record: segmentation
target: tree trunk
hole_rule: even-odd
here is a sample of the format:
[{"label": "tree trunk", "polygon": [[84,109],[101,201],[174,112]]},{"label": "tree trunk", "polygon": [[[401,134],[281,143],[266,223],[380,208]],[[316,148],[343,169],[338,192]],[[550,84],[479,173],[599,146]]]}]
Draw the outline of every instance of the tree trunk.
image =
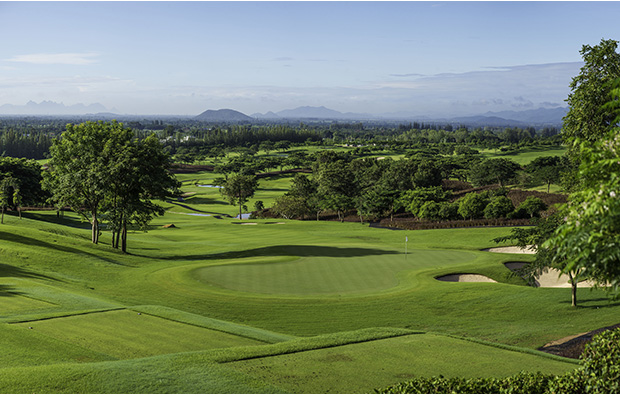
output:
[{"label": "tree trunk", "polygon": [[122,228],[121,237],[121,251],[126,254],[127,248],[127,223],[126,218],[123,218]]},{"label": "tree trunk", "polygon": [[19,207],[17,208],[20,221],[22,219],[21,208],[22,207]]},{"label": "tree trunk", "polygon": [[98,224],[98,220],[95,212],[92,213],[92,218],[91,222],[92,228],[91,240],[93,244],[98,244],[98,235],[99,231]]},{"label": "tree trunk", "polygon": [[571,286],[571,306],[576,307],[577,305],[577,283],[574,278],[571,272],[568,273]]},{"label": "tree trunk", "polygon": [[239,204],[239,218],[241,221],[242,217],[242,204],[240,199]]},{"label": "tree trunk", "polygon": [[3,224],[5,208],[6,207],[2,206],[2,213],[1,215],[0,224]]}]

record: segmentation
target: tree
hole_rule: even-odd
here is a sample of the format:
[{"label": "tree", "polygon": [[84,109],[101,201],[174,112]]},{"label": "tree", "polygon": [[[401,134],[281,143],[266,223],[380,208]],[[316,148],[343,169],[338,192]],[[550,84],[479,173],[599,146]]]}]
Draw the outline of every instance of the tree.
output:
[{"label": "tree", "polygon": [[484,209],[484,217],[488,219],[493,218],[505,218],[514,210],[514,206],[511,200],[505,196],[494,196]]},{"label": "tree", "polygon": [[510,235],[492,240],[497,243],[508,241],[515,241],[518,247],[535,249],[535,257],[534,261],[524,266],[516,272],[524,278],[533,286],[535,283],[535,279],[551,268],[564,272],[569,276],[569,282],[571,286],[571,302],[572,306],[578,306],[577,295],[578,283],[584,279],[582,275],[583,270],[578,268],[574,269],[567,269],[567,265],[568,261],[564,259],[554,259],[555,252],[555,248],[544,245],[554,234],[563,221],[561,214],[555,213],[549,217],[537,219],[534,227],[512,228]]},{"label": "tree", "polygon": [[517,175],[517,171],[521,169],[521,166],[517,163],[509,159],[503,158],[495,158],[493,159],[486,159],[473,166],[470,170],[469,177],[471,182],[476,186],[483,186],[498,183],[502,187]]},{"label": "tree", "polygon": [[104,205],[104,209],[108,214],[113,232],[113,246],[118,248],[120,236],[121,251],[126,252],[127,248],[127,225],[134,223],[144,229],[154,216],[162,215],[166,212],[163,207],[155,203],[155,199],[163,200],[169,197],[178,195],[180,183],[176,179],[168,170],[171,164],[168,156],[156,137],[152,135],[141,141],[130,140],[125,142],[125,146],[117,147],[116,159],[110,170],[110,177],[109,194]]},{"label": "tree", "polygon": [[452,194],[448,191],[444,191],[441,187],[435,186],[437,187],[418,188],[407,191],[402,194],[399,200],[401,205],[415,216],[419,216],[420,209],[427,201],[441,202],[447,200]]},{"label": "tree", "polygon": [[69,124],[61,139],[54,140],[51,150],[50,171],[44,174],[44,187],[52,193],[52,200],[60,207],[67,205],[91,223],[91,241],[97,244],[99,240],[99,224],[102,217],[110,222],[113,233],[113,245],[118,246],[119,235],[122,243],[122,251],[126,252],[127,225],[133,223],[145,227],[154,215],[163,215],[164,208],[154,203],[152,199],[162,199],[177,194],[179,184],[168,170],[170,166],[169,156],[164,150],[155,136],[151,136],[141,141],[136,140],[132,130],[115,121],[109,123],[100,121],[75,125]]},{"label": "tree", "polygon": [[239,220],[242,216],[242,209],[244,205],[254,194],[258,186],[258,182],[255,176],[251,175],[237,174],[228,178],[221,191],[226,196],[227,196],[231,205],[239,204]]},{"label": "tree", "polygon": [[583,45],[580,52],[585,64],[580,70],[580,74],[573,78],[569,86],[571,90],[567,100],[569,109],[563,120],[562,137],[569,146],[569,151],[573,156],[579,154],[579,148],[577,142],[594,142],[606,136],[615,126],[615,113],[604,105],[609,101],[613,82],[620,77],[620,54],[616,53],[619,41],[602,39],[600,43],[595,46]]},{"label": "tree", "polygon": [[309,210],[306,199],[303,198],[303,197],[291,195],[284,195],[277,198],[276,199],[272,208],[273,211],[278,215],[284,217],[282,218],[290,219],[302,217],[307,214]]},{"label": "tree", "polygon": [[546,157],[539,157],[530,162],[526,167],[527,172],[531,174],[534,179],[539,182],[542,182],[547,185],[547,193],[549,193],[551,184],[559,181],[562,172],[568,165],[562,156],[548,156]]},{"label": "tree", "polygon": [[547,205],[539,198],[534,196],[528,196],[525,201],[524,201],[517,207],[517,211],[525,211],[531,218],[535,217],[540,216],[540,212],[546,209]]},{"label": "tree", "polygon": [[584,141],[580,145],[580,155],[582,159],[579,169],[578,178],[583,181],[580,190],[571,194],[568,201],[562,212],[566,221],[560,225],[552,237],[545,243],[545,247],[555,249],[553,260],[557,262],[567,261],[565,271],[581,270],[583,277],[593,279],[609,285],[608,290],[617,294],[620,287],[620,246],[618,236],[620,232],[620,144],[620,129],[611,132],[606,138],[593,143]]},{"label": "tree", "polygon": [[18,190],[18,180],[10,175],[8,174],[0,175],[0,203],[1,211],[0,224],[3,224],[5,210],[11,203],[14,190]]},{"label": "tree", "polygon": [[110,169],[113,163],[114,153],[107,146],[122,146],[121,142],[114,142],[114,140],[128,140],[130,132],[122,127],[118,122],[107,123],[101,121],[83,123],[78,125],[68,124],[60,139],[55,139],[50,150],[51,159],[49,163],[50,171],[44,175],[44,187],[53,194],[53,200],[60,207],[68,206],[91,223],[91,241],[96,244],[99,238],[99,229],[100,211],[108,190],[110,179]]},{"label": "tree", "polygon": [[473,192],[467,194],[462,198],[458,201],[459,205],[458,212],[464,219],[471,219],[482,218],[484,215],[484,210],[488,203],[488,199],[481,194]]},{"label": "tree", "polygon": [[41,184],[42,176],[41,165],[36,161],[31,159],[7,157],[0,157],[0,174],[4,174],[9,176],[15,178],[18,187],[17,196],[13,190],[13,197],[9,199],[8,205],[14,209],[18,209],[23,205],[35,205],[44,203],[49,196],[42,188]]}]

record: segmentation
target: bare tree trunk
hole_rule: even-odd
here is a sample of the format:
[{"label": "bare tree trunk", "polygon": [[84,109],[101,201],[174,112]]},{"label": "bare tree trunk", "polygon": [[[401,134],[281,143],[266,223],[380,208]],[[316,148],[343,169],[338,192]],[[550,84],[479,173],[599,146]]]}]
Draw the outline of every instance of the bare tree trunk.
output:
[{"label": "bare tree trunk", "polygon": [[5,208],[6,207],[2,206],[2,213],[1,215],[0,224],[3,224]]},{"label": "bare tree trunk", "polygon": [[577,283],[574,278],[571,272],[568,273],[569,277],[571,286],[571,306],[576,307],[577,305]]},{"label": "bare tree trunk", "polygon": [[127,249],[127,222],[125,217],[123,217],[122,229],[121,236],[121,249],[123,253],[126,253]]},{"label": "bare tree trunk", "polygon": [[91,226],[92,224],[92,232],[91,239],[92,243],[97,244],[98,244],[99,230],[98,224],[98,220],[96,214],[96,212],[93,212],[92,215]]},{"label": "bare tree trunk", "polygon": [[22,207],[19,207],[17,208],[20,221],[22,219],[21,208]]}]

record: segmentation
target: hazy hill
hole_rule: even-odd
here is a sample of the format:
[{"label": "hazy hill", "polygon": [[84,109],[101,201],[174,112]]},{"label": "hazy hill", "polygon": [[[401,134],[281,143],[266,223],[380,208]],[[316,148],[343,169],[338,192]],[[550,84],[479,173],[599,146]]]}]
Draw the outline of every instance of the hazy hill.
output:
[{"label": "hazy hill", "polygon": [[229,109],[221,109],[217,110],[207,110],[194,118],[201,121],[222,122],[229,122],[252,121],[253,118],[242,113],[241,112]]}]

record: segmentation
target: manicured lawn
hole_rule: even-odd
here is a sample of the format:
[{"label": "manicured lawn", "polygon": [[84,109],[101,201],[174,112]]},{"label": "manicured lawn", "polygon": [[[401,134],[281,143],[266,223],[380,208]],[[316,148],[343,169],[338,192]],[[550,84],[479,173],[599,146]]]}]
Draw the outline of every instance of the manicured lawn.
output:
[{"label": "manicured lawn", "polygon": [[[370,228],[368,224],[264,219],[241,221],[228,217],[238,210],[225,202],[218,189],[195,186],[210,183],[216,173],[180,174],[187,197],[181,202],[164,203],[167,215],[154,219],[147,231],[129,230],[127,255],[110,247],[110,234],[104,229],[99,246],[90,243],[90,225],[70,212],[57,219],[55,212],[27,212],[21,220],[9,214],[0,229],[0,384],[6,393],[37,392],[188,392],[365,392],[419,375],[501,376],[528,369],[559,373],[575,366],[527,352],[514,352],[512,346],[536,349],[549,341],[618,323],[620,302],[607,300],[604,291],[579,289],[580,308],[570,307],[570,289],[531,288],[502,265],[507,261],[529,261],[531,256],[486,253],[480,250],[497,245],[490,240],[511,232],[505,228],[483,228],[404,231]],[[262,180],[254,200],[263,200],[267,206],[288,188],[292,177],[276,177]],[[445,283],[434,278],[449,273],[473,273],[491,277],[498,283]],[[493,347],[450,336],[461,336],[501,344]]]},{"label": "manicured lawn", "polygon": [[416,334],[289,354],[238,361],[227,364],[242,372],[267,382],[271,382],[292,393],[372,393],[374,389],[409,379],[415,376],[431,376],[440,370],[445,377],[458,376],[474,377],[479,376],[490,376],[501,377],[517,373],[524,370],[534,372],[541,370],[558,374],[574,369],[574,364],[543,358],[539,356],[515,351],[510,351],[435,334],[421,333]]},{"label": "manicured lawn", "polygon": [[168,320],[128,310],[111,311],[85,314],[37,321],[25,322],[17,325],[68,343],[77,345],[86,349],[120,359],[129,359],[155,355],[216,348],[262,344],[257,341],[207,329]]}]

